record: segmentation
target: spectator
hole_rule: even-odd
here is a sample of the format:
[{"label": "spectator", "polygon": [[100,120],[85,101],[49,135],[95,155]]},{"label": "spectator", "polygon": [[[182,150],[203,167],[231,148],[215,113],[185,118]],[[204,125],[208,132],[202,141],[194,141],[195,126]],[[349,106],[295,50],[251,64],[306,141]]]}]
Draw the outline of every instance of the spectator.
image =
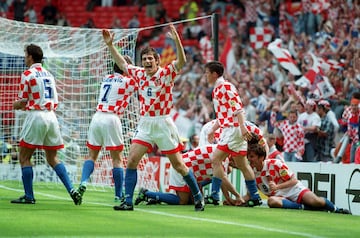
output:
[{"label": "spectator", "polygon": [[127,27],[130,28],[138,28],[140,27],[140,23],[138,17],[137,13],[136,15],[135,13],[132,18],[127,22]]},{"label": "spectator", "polygon": [[247,93],[242,94],[240,93],[243,104],[244,109],[245,113],[245,119],[248,121],[255,123],[256,121],[257,116],[256,112],[256,108],[250,103],[249,96]]},{"label": "spectator", "polygon": [[52,25],[56,25],[56,19],[58,10],[56,6],[54,5],[53,4],[51,0],[46,0],[46,5],[42,8],[41,13],[44,19],[44,24]]},{"label": "spectator", "polygon": [[84,24],[80,27],[85,28],[96,28],[95,24],[92,18],[90,16],[85,24],[84,22]]},{"label": "spectator", "polygon": [[328,102],[324,100],[320,100],[317,107],[317,112],[321,119],[321,125],[318,131],[317,132],[317,142],[316,147],[317,161],[328,162],[328,161],[332,161],[331,151],[335,146],[334,141],[335,137],[335,133],[334,126],[330,120],[327,116],[328,110],[329,112]]},{"label": "spectator", "polygon": [[159,2],[158,0],[145,0],[146,10],[146,16],[148,17],[155,18],[156,16],[157,7]]},{"label": "spectator", "polygon": [[309,99],[306,101],[305,108],[305,112],[300,114],[298,118],[298,123],[303,127],[305,134],[305,152],[303,156],[303,162],[315,162],[316,151],[315,150],[317,139],[317,133],[316,133],[319,129],[321,125],[321,119],[317,113],[315,112],[316,108],[316,104],[314,100]]},{"label": "spectator", "polygon": [[24,16],[27,17],[28,17],[28,22],[31,23],[37,23],[37,14],[35,10],[33,5],[30,5],[26,11],[25,10]]},{"label": "spectator", "polygon": [[162,2],[159,2],[159,3],[156,8],[155,21],[158,24],[162,24],[166,22],[167,22],[167,12]]},{"label": "spectator", "polygon": [[224,17],[225,15],[227,4],[227,0],[215,0],[214,2],[213,0],[210,6],[210,11],[213,13],[218,11],[219,9],[221,14],[221,15],[219,16]]},{"label": "spectator", "polygon": [[263,90],[262,88],[256,85],[253,88],[252,92],[252,96],[253,96],[251,100],[250,100],[253,105],[256,109],[257,114],[260,114],[265,111],[268,105],[268,99],[267,101],[265,94],[264,96]]},{"label": "spectator", "polygon": [[275,134],[271,134],[269,133],[265,135],[265,138],[269,147],[269,151],[268,156],[269,159],[278,159],[282,161],[285,161],[283,157],[283,156],[282,152],[277,149],[276,144],[276,138]]},{"label": "spectator", "polygon": [[9,1],[5,0],[0,0],[0,12],[6,12],[4,13],[8,12],[8,10],[9,6],[7,2]]},{"label": "spectator", "polygon": [[274,130],[274,125],[276,121],[280,121],[285,119],[285,118],[280,110],[280,101],[276,100],[272,102],[271,102],[265,111],[261,112],[258,118],[258,124],[265,122],[266,122],[266,128],[268,133],[272,134]]},{"label": "spectator", "polygon": [[113,5],[113,0],[101,0],[101,6],[104,7],[112,7]]},{"label": "spectator", "polygon": [[350,163],[353,163],[355,160],[355,155],[356,149],[358,145],[357,144],[359,140],[359,108],[360,100],[354,97],[351,99],[350,106],[351,110],[347,122],[347,135],[349,136],[351,149],[350,150]]},{"label": "spectator", "polygon": [[200,139],[198,134],[194,134],[190,136],[189,141],[189,150],[192,150],[199,146],[199,141]]},{"label": "spectator", "polygon": [[14,13],[14,20],[19,21],[24,21],[26,8],[26,1],[24,0],[15,0],[12,5],[12,6]]},{"label": "spectator", "polygon": [[99,6],[101,5],[101,1],[99,0],[88,0],[88,2],[86,6],[86,10],[89,12],[92,12],[95,6]]},{"label": "spectator", "polygon": [[55,25],[62,26],[70,26],[70,24],[64,12],[59,12],[57,16],[57,24]]},{"label": "spectator", "polygon": [[[199,9],[196,1],[194,0],[188,0],[190,1],[186,1],[180,8],[179,11],[180,15],[180,19],[182,20],[186,20],[196,18],[199,11]],[[192,24],[196,24],[196,22],[194,21],[192,21]]]},{"label": "spectator", "polygon": [[301,157],[304,153],[305,148],[304,147],[304,131],[300,123],[298,123],[298,116],[296,111],[290,111],[288,114],[288,118],[282,121],[276,122],[274,125],[281,131],[284,138],[284,143],[283,147],[284,155],[284,160],[290,162],[295,162],[301,160]]},{"label": "spectator", "polygon": [[120,29],[124,28],[122,24],[121,19],[116,16],[115,16],[112,23],[110,27],[112,29]]}]

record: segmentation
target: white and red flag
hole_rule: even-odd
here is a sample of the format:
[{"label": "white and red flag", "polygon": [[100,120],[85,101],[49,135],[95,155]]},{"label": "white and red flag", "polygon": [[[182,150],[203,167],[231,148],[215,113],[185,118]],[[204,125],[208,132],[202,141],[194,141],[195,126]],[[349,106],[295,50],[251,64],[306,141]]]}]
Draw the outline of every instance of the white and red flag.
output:
[{"label": "white and red flag", "polygon": [[214,56],[212,44],[208,36],[205,36],[200,39],[199,44],[201,52],[202,57],[205,62],[204,63],[214,60]]},{"label": "white and red flag", "polygon": [[236,60],[234,51],[232,45],[232,38],[230,34],[229,36],[227,36],[226,42],[225,42],[223,50],[220,56],[219,61],[223,64],[225,68],[228,73],[231,73],[233,69],[236,65]]},{"label": "white and red flag", "polygon": [[326,59],[319,57],[318,58],[318,59],[320,66],[325,72],[330,71],[335,71],[340,69],[344,67],[344,64],[332,59]]},{"label": "white and red flag", "polygon": [[258,49],[267,47],[270,42],[271,42],[272,38],[272,34],[273,32],[271,28],[265,27],[253,27],[249,29],[250,37],[250,46],[254,49]]},{"label": "white and red flag", "polygon": [[324,11],[329,9],[330,7],[330,1],[328,0],[317,0],[313,2],[312,5],[311,9],[312,13],[316,15],[316,14],[320,14]]},{"label": "white and red flag", "polygon": [[282,40],[280,39],[276,39],[268,45],[268,49],[274,56],[283,68],[284,68],[294,75],[301,75],[301,73],[297,66],[296,62],[293,58],[290,53],[287,49],[281,48]]},{"label": "white and red flag", "polygon": [[331,84],[329,80],[324,74],[319,61],[317,57],[313,54],[309,53],[312,58],[313,63],[311,68],[299,79],[295,82],[295,84],[303,87],[305,86],[309,88],[311,93],[317,98],[327,98],[335,94],[335,90]]}]

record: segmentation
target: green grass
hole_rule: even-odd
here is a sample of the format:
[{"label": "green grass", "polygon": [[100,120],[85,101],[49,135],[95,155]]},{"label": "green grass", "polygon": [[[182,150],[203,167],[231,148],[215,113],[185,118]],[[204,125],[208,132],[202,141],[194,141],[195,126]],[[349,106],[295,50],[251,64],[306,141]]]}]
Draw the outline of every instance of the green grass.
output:
[{"label": "green grass", "polygon": [[0,181],[0,237],[219,237],[223,238],[236,237],[360,237],[360,216],[353,216],[321,212],[302,211],[298,210],[271,209],[265,207],[245,208],[208,205],[204,212],[195,212],[193,206],[180,206],[158,205],[151,206],[141,205],[135,207],[135,211],[116,211],[112,210],[113,202],[113,194],[111,190],[104,192],[87,189],[81,206],[75,206],[65,190],[61,185],[35,184],[34,188],[37,201],[35,205],[10,204],[10,200],[23,195],[22,183],[11,181]]}]

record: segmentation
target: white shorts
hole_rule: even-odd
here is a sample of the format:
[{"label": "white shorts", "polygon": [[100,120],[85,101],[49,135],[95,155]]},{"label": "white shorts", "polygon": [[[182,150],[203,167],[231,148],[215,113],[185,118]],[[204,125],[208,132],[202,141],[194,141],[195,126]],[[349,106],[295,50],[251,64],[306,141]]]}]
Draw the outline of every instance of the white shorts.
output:
[{"label": "white shorts", "polygon": [[64,148],[63,140],[61,134],[59,124],[56,115],[54,111],[50,111],[30,110],[25,118],[20,135],[20,146],[29,148],[48,149],[59,149]]},{"label": "white shorts", "polygon": [[180,143],[179,133],[175,124],[171,117],[167,115],[168,116],[146,117],[141,117],[137,129],[136,133],[131,143],[136,143],[141,144],[148,147],[150,149],[147,151],[151,151],[154,144],[156,144],[160,151],[164,154],[170,154],[181,151],[183,149]]},{"label": "white shorts", "polygon": [[113,113],[105,112],[101,112],[97,111],[93,116],[91,122],[89,126],[88,135],[88,140],[87,144],[88,148],[95,150],[100,150],[104,146],[106,150],[122,150],[124,142],[122,131],[122,127],[120,118],[117,114]]},{"label": "white shorts", "polygon": [[171,190],[183,192],[190,192],[190,190],[188,186],[183,178],[183,176],[179,173],[171,166],[169,170],[169,189]]},{"label": "white shorts", "polygon": [[293,186],[287,189],[281,189],[276,192],[275,196],[283,197],[288,199],[294,202],[301,203],[303,195],[307,192],[311,191],[306,187],[299,181],[298,182],[295,186]]},{"label": "white shorts", "polygon": [[241,131],[239,127],[226,127],[224,128],[223,128],[217,148],[228,153],[233,156],[244,155],[248,154],[247,153],[247,142],[243,138]]}]

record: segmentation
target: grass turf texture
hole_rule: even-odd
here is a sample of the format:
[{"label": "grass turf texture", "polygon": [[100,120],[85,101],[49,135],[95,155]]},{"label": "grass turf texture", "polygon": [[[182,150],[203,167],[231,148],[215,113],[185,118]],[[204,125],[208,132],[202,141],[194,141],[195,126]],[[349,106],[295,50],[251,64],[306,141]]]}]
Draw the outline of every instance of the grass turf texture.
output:
[{"label": "grass turf texture", "polygon": [[9,200],[23,196],[22,183],[12,181],[0,181],[0,237],[278,237],[360,237],[360,216],[352,216],[340,214],[297,210],[271,209],[264,207],[245,208],[207,205],[204,212],[195,212],[193,206],[148,205],[141,205],[135,206],[135,211],[114,211],[112,205],[119,205],[113,202],[113,190],[97,191],[88,189],[83,198],[83,204],[76,207],[62,185],[36,183],[34,187],[36,200],[36,205],[11,204]]}]

